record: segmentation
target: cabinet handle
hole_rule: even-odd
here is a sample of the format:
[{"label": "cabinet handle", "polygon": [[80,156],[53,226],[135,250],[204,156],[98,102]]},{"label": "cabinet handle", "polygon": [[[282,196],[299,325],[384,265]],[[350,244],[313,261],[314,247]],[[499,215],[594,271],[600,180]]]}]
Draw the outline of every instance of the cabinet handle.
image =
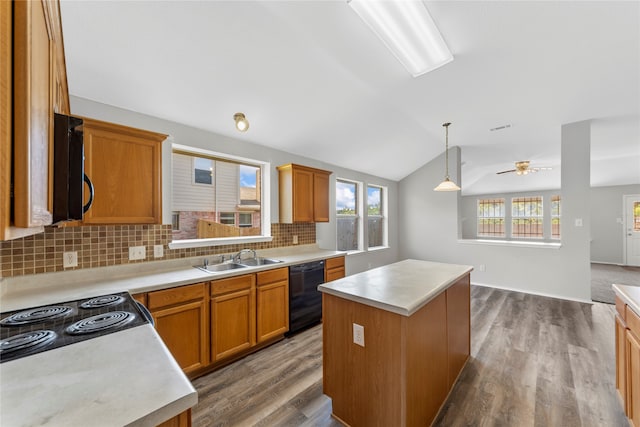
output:
[{"label": "cabinet handle", "polygon": [[85,213],[88,211],[92,204],[94,199],[94,185],[86,174],[84,174],[84,183],[88,184],[89,190],[89,200],[83,208],[83,213]]}]

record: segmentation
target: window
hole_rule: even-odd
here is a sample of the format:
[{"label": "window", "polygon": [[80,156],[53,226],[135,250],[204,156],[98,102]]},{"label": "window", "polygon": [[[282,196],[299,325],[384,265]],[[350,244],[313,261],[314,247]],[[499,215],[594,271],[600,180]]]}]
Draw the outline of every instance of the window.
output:
[{"label": "window", "polygon": [[360,208],[361,200],[360,191],[361,185],[360,183],[338,179],[336,182],[336,205],[337,227],[337,249],[344,251],[352,251],[361,249],[361,223]]},{"label": "window", "polygon": [[511,203],[512,205],[512,237],[529,238],[543,238],[543,206],[542,197],[527,197],[513,198]]},{"label": "window", "polygon": [[193,183],[196,184],[213,185],[213,168],[214,162],[212,159],[197,157],[192,157],[193,171]]},{"label": "window", "polygon": [[636,231],[640,231],[640,202],[634,202],[633,209],[633,230]]},{"label": "window", "polygon": [[494,199],[478,199],[477,220],[477,235],[483,237],[505,237],[505,199],[501,198]]},{"label": "window", "polygon": [[235,213],[233,212],[222,212],[220,215],[220,221],[218,221],[222,224],[229,225],[235,225]]},{"label": "window", "polygon": [[561,235],[560,233],[561,217],[561,197],[558,195],[551,197],[551,239],[560,239]]},{"label": "window", "polygon": [[385,209],[386,203],[385,197],[386,189],[379,186],[368,185],[367,188],[367,219],[368,225],[367,229],[368,243],[369,248],[386,246],[387,242]]},{"label": "window", "polygon": [[173,239],[170,248],[204,246],[247,242],[270,241],[269,180],[269,163],[217,153],[202,149],[173,144],[171,168],[171,181],[172,195],[171,200]]},{"label": "window", "polygon": [[252,225],[252,214],[250,213],[239,213],[239,226],[242,227],[251,227]]}]

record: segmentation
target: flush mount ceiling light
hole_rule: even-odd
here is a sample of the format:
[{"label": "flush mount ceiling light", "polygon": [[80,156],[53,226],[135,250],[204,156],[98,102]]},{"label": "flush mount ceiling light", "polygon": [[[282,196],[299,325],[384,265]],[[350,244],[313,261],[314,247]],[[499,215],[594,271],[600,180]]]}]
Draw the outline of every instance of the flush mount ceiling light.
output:
[{"label": "flush mount ceiling light", "polygon": [[416,77],[433,70],[454,60],[452,55],[428,11],[422,1],[382,1],[360,0],[348,0],[348,3],[360,17],[384,43],[409,72],[412,76]]},{"label": "flush mount ceiling light", "polygon": [[437,187],[434,188],[434,191],[456,191],[460,190],[460,187],[456,185],[453,181],[451,181],[449,177],[448,166],[448,128],[452,123],[444,123],[443,126],[445,129],[445,163],[446,172],[444,181],[440,183]]},{"label": "flush mount ceiling light", "polygon": [[238,131],[243,132],[247,131],[249,127],[249,123],[244,114],[242,113],[237,113],[233,116],[234,122],[235,120],[235,125]]}]

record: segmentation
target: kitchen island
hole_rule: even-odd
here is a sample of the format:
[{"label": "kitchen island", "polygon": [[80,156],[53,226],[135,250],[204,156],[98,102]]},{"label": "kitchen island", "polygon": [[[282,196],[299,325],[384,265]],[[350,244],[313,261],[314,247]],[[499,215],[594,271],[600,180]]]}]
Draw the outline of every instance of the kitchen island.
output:
[{"label": "kitchen island", "polygon": [[332,400],[334,417],[350,426],[422,426],[431,424],[467,360],[470,350],[470,266],[447,264],[416,260],[406,260],[320,285],[319,290],[323,292],[323,390]]}]

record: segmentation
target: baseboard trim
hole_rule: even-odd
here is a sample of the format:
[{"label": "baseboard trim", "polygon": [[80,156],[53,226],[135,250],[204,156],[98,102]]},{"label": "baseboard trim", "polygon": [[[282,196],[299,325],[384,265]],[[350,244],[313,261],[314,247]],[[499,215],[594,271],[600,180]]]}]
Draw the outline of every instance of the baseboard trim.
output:
[{"label": "baseboard trim", "polygon": [[595,301],[568,297],[545,293],[536,292],[525,290],[493,285],[474,282],[471,282],[472,285],[492,288],[509,291],[516,292],[545,297],[577,302],[591,304]]}]

